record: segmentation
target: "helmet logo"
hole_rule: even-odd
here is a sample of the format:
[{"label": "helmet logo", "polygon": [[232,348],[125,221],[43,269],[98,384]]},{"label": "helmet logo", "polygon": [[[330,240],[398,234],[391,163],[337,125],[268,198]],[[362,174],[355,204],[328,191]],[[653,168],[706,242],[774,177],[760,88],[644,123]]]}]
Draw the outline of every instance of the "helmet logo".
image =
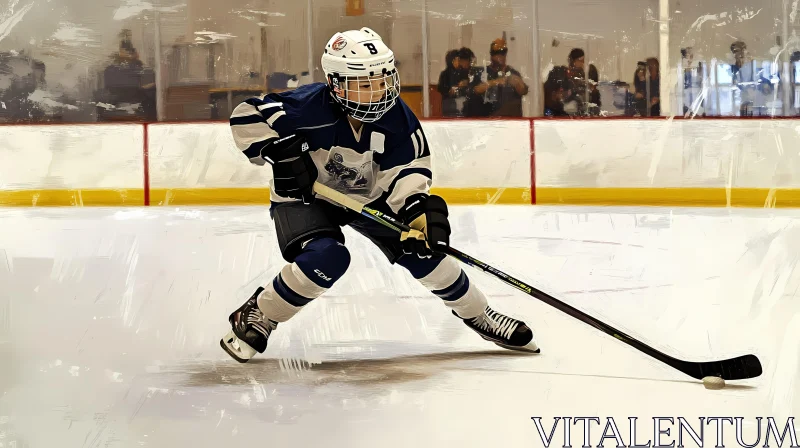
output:
[{"label": "helmet logo", "polygon": [[339,36],[332,44],[332,49],[336,51],[339,51],[346,47],[347,43],[347,39],[343,36]]}]

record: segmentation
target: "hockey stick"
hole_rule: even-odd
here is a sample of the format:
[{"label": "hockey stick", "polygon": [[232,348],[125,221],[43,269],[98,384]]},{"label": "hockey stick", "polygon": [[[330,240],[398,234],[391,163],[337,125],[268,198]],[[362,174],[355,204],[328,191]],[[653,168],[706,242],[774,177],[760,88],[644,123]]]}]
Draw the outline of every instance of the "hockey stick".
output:
[{"label": "hockey stick", "polygon": [[[711,376],[716,376],[726,380],[738,380],[759,377],[762,373],[762,367],[758,358],[751,354],[718,361],[696,362],[681,360],[668,355],[585,313],[499,270],[452,247],[448,247],[443,251],[464,263],[489,273],[508,284],[613,337],[662,362],[698,380]],[[366,206],[331,188],[317,182],[314,186],[314,192],[370,219],[399,232],[410,230],[410,227],[390,216]]]}]

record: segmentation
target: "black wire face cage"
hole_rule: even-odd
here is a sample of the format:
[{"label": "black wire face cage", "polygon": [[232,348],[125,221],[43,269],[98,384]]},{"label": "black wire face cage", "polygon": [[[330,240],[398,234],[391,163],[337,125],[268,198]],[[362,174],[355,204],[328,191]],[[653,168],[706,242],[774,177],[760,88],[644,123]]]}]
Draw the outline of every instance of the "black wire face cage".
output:
[{"label": "black wire face cage", "polygon": [[375,122],[394,106],[400,93],[399,72],[395,69],[376,76],[341,76],[337,74],[329,74],[329,82],[334,100],[342,107],[346,114],[362,122]]}]

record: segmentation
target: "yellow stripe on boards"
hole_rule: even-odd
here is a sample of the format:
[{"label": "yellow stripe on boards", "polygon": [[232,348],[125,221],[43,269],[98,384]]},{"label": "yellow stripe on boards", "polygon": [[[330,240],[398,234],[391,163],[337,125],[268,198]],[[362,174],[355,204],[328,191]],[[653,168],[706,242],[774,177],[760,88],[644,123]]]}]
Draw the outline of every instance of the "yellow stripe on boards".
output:
[{"label": "yellow stripe on boards", "polygon": [[[0,191],[0,206],[141,206],[145,202],[143,189],[119,190],[79,189],[81,190],[34,190]],[[269,205],[269,189],[262,187],[250,188],[157,188],[150,191],[150,206],[215,205]],[[474,205],[505,204],[530,204],[530,188],[433,188],[431,192],[441,196],[450,204]]]},{"label": "yellow stripe on boards", "polygon": [[47,189],[45,190],[24,190],[0,191],[0,207],[20,206],[35,207],[66,206],[141,206],[144,202],[144,191],[139,189]]},{"label": "yellow stripe on boards", "polygon": [[536,188],[537,204],[589,205],[640,206],[720,207],[800,207],[800,189],[722,188],[555,188]]},{"label": "yellow stripe on boards", "polygon": [[[674,206],[719,207],[800,207],[800,189],[718,188],[538,188],[536,192],[537,204],[548,205]],[[28,190],[0,191],[0,207],[93,206],[143,206],[145,192],[141,189],[43,189],[39,190]],[[269,189],[262,187],[247,188],[191,188],[153,189],[150,193],[150,205],[155,206],[183,206],[187,205],[206,206],[218,205],[225,206],[269,205]],[[491,205],[530,204],[531,192],[529,188],[516,188],[433,188],[431,192],[441,196],[451,205]]]},{"label": "yellow stripe on boards", "polygon": [[270,205],[270,188],[256,187],[251,188],[182,188],[160,189],[151,189],[150,196],[150,206],[195,205]]},{"label": "yellow stripe on boards", "polygon": [[435,194],[440,196],[449,204],[476,205],[509,204],[531,204],[531,189],[527,187],[511,187],[509,188],[431,188],[431,194]]}]

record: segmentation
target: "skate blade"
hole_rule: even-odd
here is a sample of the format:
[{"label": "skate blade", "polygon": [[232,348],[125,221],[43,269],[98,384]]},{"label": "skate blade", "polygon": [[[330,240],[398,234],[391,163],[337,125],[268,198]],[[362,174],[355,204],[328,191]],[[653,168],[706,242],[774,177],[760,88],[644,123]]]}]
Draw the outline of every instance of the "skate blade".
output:
[{"label": "skate blade", "polygon": [[227,354],[240,363],[245,363],[254,357],[257,351],[250,346],[245,342],[239,339],[232,330],[224,337],[220,341],[220,346]]},{"label": "skate blade", "polygon": [[534,343],[530,343],[524,346],[513,346],[500,343],[492,341],[498,346],[510,350],[537,354],[541,353],[540,348]]},{"label": "skate blade", "polygon": [[488,337],[481,335],[485,340],[489,341],[502,348],[510,350],[538,354],[542,352],[533,339],[527,344],[523,346],[515,346],[504,344]]}]

